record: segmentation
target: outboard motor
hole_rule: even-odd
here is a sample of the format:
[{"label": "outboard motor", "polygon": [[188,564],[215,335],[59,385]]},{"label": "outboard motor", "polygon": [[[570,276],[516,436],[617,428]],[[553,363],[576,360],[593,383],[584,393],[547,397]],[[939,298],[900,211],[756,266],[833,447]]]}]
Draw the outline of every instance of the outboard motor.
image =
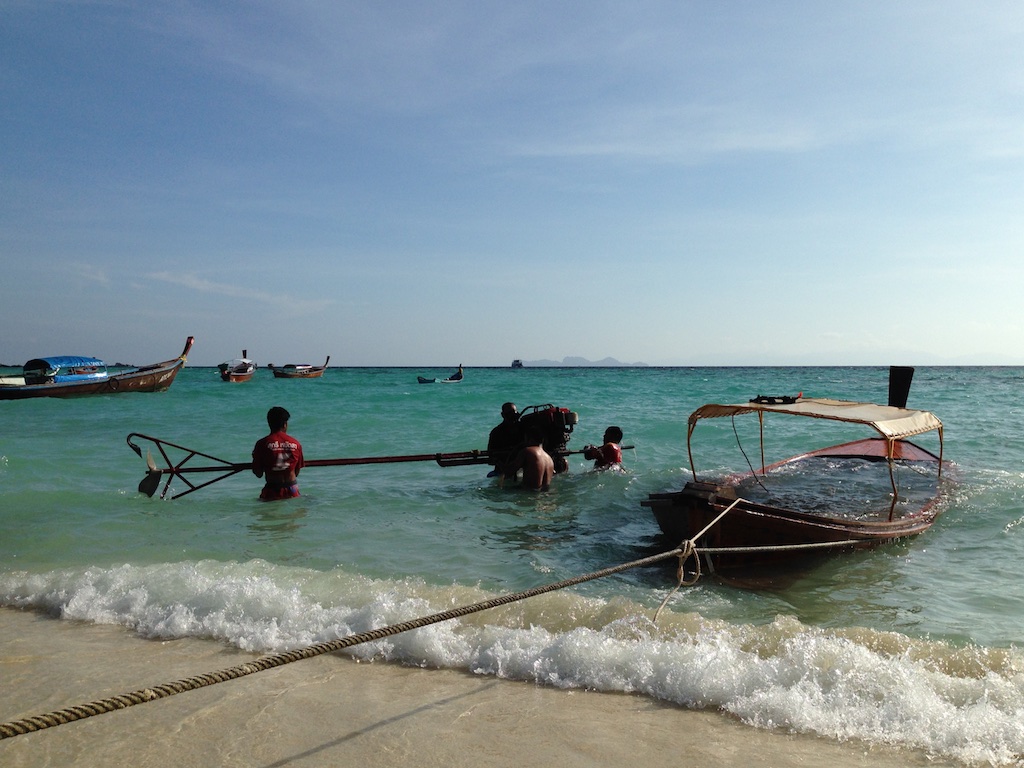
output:
[{"label": "outboard motor", "polygon": [[518,419],[524,433],[532,429],[538,429],[543,436],[543,449],[554,458],[556,474],[568,470],[568,462],[565,457],[558,454],[567,450],[567,445],[574,427],[578,422],[578,414],[566,408],[560,408],[550,404],[527,406]]}]

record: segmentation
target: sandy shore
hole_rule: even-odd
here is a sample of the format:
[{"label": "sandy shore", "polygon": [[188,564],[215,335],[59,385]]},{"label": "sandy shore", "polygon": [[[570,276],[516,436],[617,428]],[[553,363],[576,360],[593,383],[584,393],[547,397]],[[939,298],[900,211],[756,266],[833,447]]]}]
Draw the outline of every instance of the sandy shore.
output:
[{"label": "sandy shore", "polygon": [[[556,764],[569,767],[638,764],[677,768],[719,766],[828,766],[835,768],[951,765],[917,753],[757,730],[718,713],[690,711],[634,696],[558,690],[456,672],[407,668],[381,663],[357,663],[344,656],[330,654],[195,691],[0,741],[0,764],[6,767],[131,765],[260,766],[516,766]],[[234,666],[253,657],[215,643],[190,639],[166,642],[141,639],[119,628],[58,621],[28,613],[0,608],[0,722],[10,721]]]}]

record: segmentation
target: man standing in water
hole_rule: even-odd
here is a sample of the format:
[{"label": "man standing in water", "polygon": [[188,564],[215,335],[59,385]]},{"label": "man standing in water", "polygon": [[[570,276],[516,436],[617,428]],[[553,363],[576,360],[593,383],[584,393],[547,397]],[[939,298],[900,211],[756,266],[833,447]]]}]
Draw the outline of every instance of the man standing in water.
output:
[{"label": "man standing in water", "polygon": [[555,471],[554,460],[542,447],[543,435],[539,430],[530,430],[526,437],[526,446],[519,453],[516,459],[509,469],[514,473],[520,469],[523,470],[522,486],[532,490],[548,490]]},{"label": "man standing in water", "polygon": [[511,461],[516,457],[516,453],[523,444],[522,428],[519,422],[519,414],[515,404],[511,402],[505,402],[501,407],[502,422],[492,429],[489,435],[487,450],[490,463],[494,466],[494,470],[489,473],[489,477],[509,474],[507,468]]},{"label": "man standing in water", "polygon": [[252,454],[252,473],[258,477],[265,477],[265,483],[259,499],[268,501],[285,499],[300,496],[296,478],[304,464],[301,443],[287,434],[288,422],[291,414],[285,409],[276,405],[268,411],[267,418],[270,434],[256,442]]}]

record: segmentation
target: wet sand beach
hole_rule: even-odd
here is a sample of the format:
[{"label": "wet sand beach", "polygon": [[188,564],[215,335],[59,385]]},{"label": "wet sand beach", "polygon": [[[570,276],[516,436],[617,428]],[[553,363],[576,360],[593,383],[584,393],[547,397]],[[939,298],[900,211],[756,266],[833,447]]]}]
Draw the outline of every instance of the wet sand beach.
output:
[{"label": "wet sand beach", "polygon": [[[107,714],[0,741],[0,763],[6,767],[132,765],[304,766],[373,765],[520,766],[525,765],[608,766],[634,763],[655,766],[828,766],[838,768],[956,765],[913,752],[755,729],[717,712],[690,711],[637,696],[562,690],[445,670],[429,670],[382,663],[358,663],[343,655],[326,655]],[[33,613],[0,608],[0,721],[6,722],[234,666],[255,656],[212,642],[194,639],[159,641],[140,638],[119,627],[60,621]]]}]

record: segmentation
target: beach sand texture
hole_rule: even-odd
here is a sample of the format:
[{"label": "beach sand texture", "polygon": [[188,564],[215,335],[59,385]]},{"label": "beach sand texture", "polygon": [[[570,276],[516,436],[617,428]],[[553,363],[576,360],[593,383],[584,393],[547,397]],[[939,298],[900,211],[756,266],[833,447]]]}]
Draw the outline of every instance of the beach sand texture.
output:
[{"label": "beach sand texture", "polygon": [[[136,766],[399,766],[418,765],[473,766],[615,766],[633,764],[679,768],[718,766],[829,766],[835,768],[956,765],[928,759],[923,753],[755,729],[715,712],[685,710],[638,696],[562,690],[451,671],[403,667],[385,663],[360,663],[335,653],[309,659],[206,688],[0,741],[0,765],[7,767],[131,765]],[[255,656],[216,643],[192,638],[170,641],[147,640],[118,627],[61,621],[13,609],[0,609],[0,721],[6,722],[235,666]]]}]

